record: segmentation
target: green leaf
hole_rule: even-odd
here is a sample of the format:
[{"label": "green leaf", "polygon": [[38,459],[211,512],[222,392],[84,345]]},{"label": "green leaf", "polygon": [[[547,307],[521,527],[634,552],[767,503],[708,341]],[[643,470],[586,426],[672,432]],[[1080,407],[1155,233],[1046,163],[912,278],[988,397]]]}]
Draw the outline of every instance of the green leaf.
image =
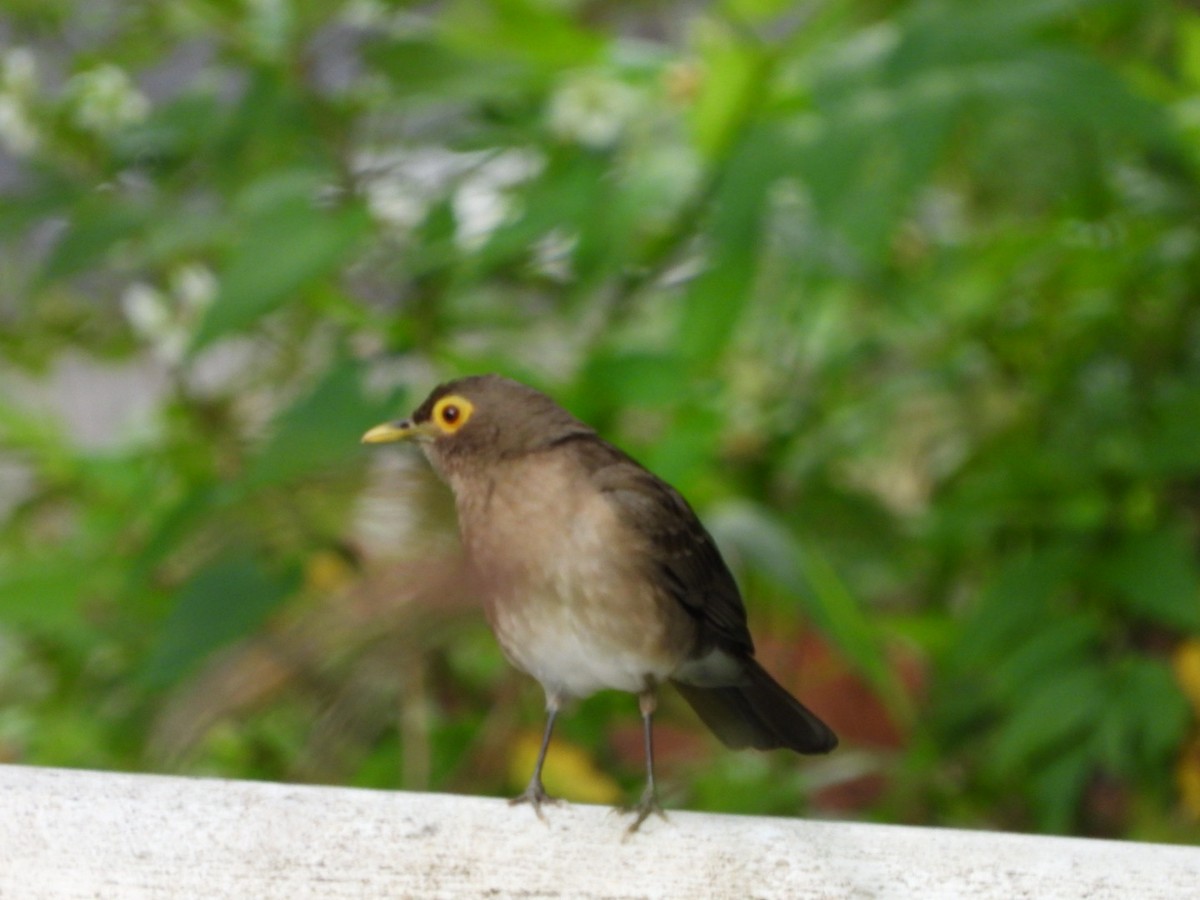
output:
[{"label": "green leaf", "polygon": [[754,261],[749,248],[738,248],[722,245],[706,272],[695,280],[688,292],[680,334],[680,345],[686,356],[699,368],[711,365],[714,359],[726,346],[746,304],[754,272]]},{"label": "green leaf", "polygon": [[532,0],[492,0],[484,4],[473,0],[458,0],[443,19],[444,29],[441,37],[447,45],[473,60],[513,60],[548,71],[586,66],[598,60],[607,43],[600,33],[580,27],[568,11],[569,7]]},{"label": "green leaf", "polygon": [[690,120],[695,146],[704,157],[717,161],[723,156],[736,138],[748,110],[759,100],[754,88],[763,89],[762,81],[767,69],[767,61],[761,47],[745,45],[731,30],[708,27],[702,37],[700,51],[705,73],[698,95],[690,107]]},{"label": "green leaf", "polygon": [[1169,121],[1162,107],[1134,93],[1122,77],[1101,62],[1076,52],[1053,49],[1039,49],[1025,52],[1013,60],[974,72],[963,73],[964,78],[978,90],[979,94],[1011,108],[1015,104],[1038,114],[1056,127],[1081,126],[1121,135],[1125,139],[1136,137],[1153,142],[1165,141],[1170,133]]},{"label": "green leaf", "polygon": [[956,82],[929,78],[887,89],[864,89],[838,106],[816,125],[807,118],[791,129],[792,163],[811,197],[822,222],[867,261],[877,262],[887,255],[890,236],[918,189],[928,182],[961,101]]},{"label": "green leaf", "polygon": [[1178,59],[1177,65],[1185,83],[1193,89],[1200,89],[1200,15],[1190,11],[1182,11],[1173,27]]},{"label": "green leaf", "polygon": [[24,234],[40,220],[51,216],[64,214],[64,210],[78,199],[80,189],[48,172],[35,172],[25,174],[20,190],[8,190],[4,196],[4,202],[0,204],[0,236],[9,239]]},{"label": "green leaf", "polygon": [[41,284],[75,274],[95,263],[115,245],[141,229],[149,219],[149,211],[107,193],[97,193],[84,199],[74,210],[66,230],[55,245],[39,274]]},{"label": "green leaf", "polygon": [[769,189],[780,169],[780,146],[778,136],[770,129],[762,129],[747,137],[725,165],[714,205],[714,217],[711,227],[712,253],[705,270],[691,284],[686,292],[678,345],[687,359],[698,369],[707,370],[726,347],[752,295],[762,241],[762,225]]},{"label": "green leaf", "polygon": [[243,484],[250,488],[293,481],[361,454],[360,439],[364,431],[393,414],[400,405],[395,397],[374,398],[367,395],[363,387],[360,366],[349,360],[342,360],[311,391],[281,413],[272,426],[272,434],[247,471]]},{"label": "green leaf", "polygon": [[1038,37],[1038,30],[1070,18],[1095,0],[976,0],[968,4],[957,0],[936,0],[911,6],[903,16],[904,38],[889,64],[897,75],[916,69],[967,63],[1021,54],[1029,51]]},{"label": "green leaf", "polygon": [[374,43],[367,47],[365,53],[368,62],[387,77],[397,96],[427,97],[430,102],[444,103],[448,98],[466,98],[478,101],[517,98],[530,86],[526,70],[515,62],[499,60],[484,60],[457,53],[443,43],[428,38],[412,38]]},{"label": "green leaf", "polygon": [[242,198],[242,204],[249,209],[242,242],[231,253],[222,270],[218,294],[201,323],[193,342],[193,350],[229,333],[247,328],[303,291],[307,285],[338,270],[369,230],[370,220],[365,208],[357,203],[335,210],[320,210],[315,204],[309,179],[290,173],[260,182]]},{"label": "green leaf", "polygon": [[164,687],[179,679],[210,653],[225,644],[248,635],[262,624],[270,613],[296,589],[300,580],[295,574],[281,577],[269,572],[247,555],[220,560],[200,572],[184,586],[175,605],[164,624],[159,640],[143,671],[143,679],[150,687]]},{"label": "green leaf", "polygon": [[1163,475],[1186,475],[1200,471],[1200,387],[1181,378],[1162,385],[1151,402],[1152,429],[1140,458],[1140,465],[1148,474]]},{"label": "green leaf", "polygon": [[778,16],[795,8],[794,0],[723,0],[721,6],[733,15],[752,21],[763,20]]},{"label": "green leaf", "polygon": [[801,600],[808,615],[851,661],[899,716],[906,718],[910,715],[908,700],[896,684],[875,631],[861,605],[831,566],[818,554],[806,551],[785,525],[761,507],[744,501],[728,501],[711,510],[706,517],[714,535],[720,537],[723,550],[729,551],[731,564],[743,560],[759,568],[783,588]]},{"label": "green leaf", "polygon": [[1101,637],[1099,625],[1088,615],[1076,614],[1058,621],[1042,625],[1025,633],[1026,640],[1016,645],[1011,653],[1000,659],[990,671],[990,679],[1000,697],[1015,705],[1023,702],[1024,696],[1037,688],[1040,684],[1064,670],[1082,667],[1097,648]]},{"label": "green leaf", "polygon": [[59,546],[51,552],[38,554],[14,560],[5,560],[0,571],[0,620],[9,626],[57,630],[80,623],[80,606],[89,586],[94,583],[95,561],[75,557],[68,548]]},{"label": "green leaf", "polygon": [[1079,552],[1073,547],[1064,545],[1018,556],[1008,560],[982,592],[977,606],[966,620],[955,656],[958,668],[974,668],[991,664],[1014,647],[1021,645],[1033,629],[1045,622],[1050,600],[1076,573],[1079,563]]},{"label": "green leaf", "polygon": [[127,585],[135,591],[151,578],[156,567],[182,544],[186,544],[189,534],[200,528],[218,502],[222,489],[205,479],[190,483],[182,495],[161,509],[151,523],[141,549],[128,560],[127,573]]},{"label": "green leaf", "polygon": [[1090,665],[1055,674],[1041,683],[1001,726],[989,763],[998,774],[1006,776],[1016,774],[1030,765],[1041,755],[1086,737],[1100,719],[1108,698],[1106,671],[1100,666]]},{"label": "green leaf", "polygon": [[956,100],[979,99],[993,100],[1000,115],[1035,113],[1057,129],[1068,123],[1156,140],[1168,137],[1169,127],[1164,107],[1134,92],[1121,72],[1080,50],[1050,44],[1039,32],[1053,23],[1071,20],[1090,0],[989,0],[973,3],[951,2],[917,4],[903,23],[902,37],[893,53],[884,56],[880,67],[863,74],[884,77],[896,85],[931,79],[944,84]]},{"label": "green leaf", "polygon": [[667,353],[618,351],[596,354],[587,363],[578,392],[586,394],[602,394],[614,404],[622,407],[662,408],[675,405],[687,397],[691,381],[677,356]]},{"label": "green leaf", "polygon": [[1080,799],[1094,768],[1094,761],[1090,758],[1085,744],[1080,744],[1041,766],[1031,773],[1030,791],[1032,803],[1036,811],[1038,824],[1043,831],[1051,833],[1062,833],[1070,831],[1078,809]]},{"label": "green leaf", "polygon": [[1113,590],[1117,600],[1127,611],[1140,618],[1189,632],[1200,632],[1200,572],[1191,543],[1181,531],[1172,529],[1131,536],[1097,567],[1100,579]]},{"label": "green leaf", "polygon": [[1112,707],[1118,720],[1123,746],[1121,755],[1112,761],[1114,770],[1134,777],[1142,770],[1166,769],[1179,754],[1186,739],[1192,718],[1188,704],[1169,666],[1164,661],[1131,655],[1111,668]]},{"label": "green leaf", "polygon": [[804,558],[805,575],[811,587],[811,599],[808,608],[815,621],[833,640],[838,647],[867,678],[892,712],[904,721],[911,720],[913,712],[907,696],[895,680],[886,662],[887,657],[861,604],[827,560],[819,554],[809,553]]},{"label": "green leaf", "polygon": [[1066,128],[1082,128],[1165,146],[1171,139],[1170,123],[1162,106],[1134,92],[1120,73],[1082,52],[1046,46],[1035,31],[1047,21],[1065,17],[1074,4],[1010,3],[963,4],[923,4],[895,30],[875,29],[846,41],[815,76],[812,92],[818,114],[793,118],[790,125],[794,164],[824,223],[868,263],[886,262],[895,228],[922,187],[927,184],[953,130],[969,116],[995,126],[1033,116],[1061,134]]},{"label": "green leaf", "polygon": [[674,411],[668,428],[652,442],[640,450],[640,461],[670,484],[692,486],[705,473],[711,470],[713,447],[717,444],[723,425],[721,418],[708,406],[693,403],[681,405]]}]

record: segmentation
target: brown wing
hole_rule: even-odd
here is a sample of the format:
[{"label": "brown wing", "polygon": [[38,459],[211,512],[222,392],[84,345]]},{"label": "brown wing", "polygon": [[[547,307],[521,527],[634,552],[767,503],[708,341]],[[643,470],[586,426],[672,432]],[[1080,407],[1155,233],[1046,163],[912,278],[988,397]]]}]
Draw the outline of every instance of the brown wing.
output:
[{"label": "brown wing", "polygon": [[740,592],[713,540],[684,498],[676,490],[624,453],[592,435],[569,439],[577,445],[573,449],[587,469],[594,484],[617,506],[624,521],[647,540],[653,576],[661,580],[663,586],[700,624],[700,645],[697,649],[700,654],[716,646],[738,657],[753,655],[753,645]]},{"label": "brown wing", "polygon": [[777,682],[753,660],[753,646],[740,593],[715,544],[683,497],[677,491],[626,455],[593,435],[565,437],[561,442],[577,442],[574,448],[595,484],[620,509],[623,519],[647,540],[653,575],[699,624],[699,646],[694,650],[698,658],[716,647],[740,661],[740,680],[727,685],[691,684],[673,678],[676,687],[701,718],[728,747],[766,749],[785,747],[801,753],[825,753],[835,748],[838,740],[832,730]]}]

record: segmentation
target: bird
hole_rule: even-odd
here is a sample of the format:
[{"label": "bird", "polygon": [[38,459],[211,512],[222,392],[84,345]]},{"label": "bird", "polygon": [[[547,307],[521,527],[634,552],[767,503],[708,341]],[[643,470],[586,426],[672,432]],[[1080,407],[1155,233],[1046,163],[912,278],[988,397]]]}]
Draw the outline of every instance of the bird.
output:
[{"label": "bird", "polygon": [[545,693],[546,721],[539,752],[528,786],[511,803],[529,803],[543,821],[542,805],[558,803],[543,787],[542,771],[557,716],[564,703],[607,689],[636,694],[642,722],[646,780],[628,832],[635,832],[652,813],[662,816],[654,775],[653,724],[659,686],[671,683],[722,743],[731,748],[788,749],[803,754],[827,754],[839,743],[832,729],[791,694],[757,662],[740,591],[715,542],[681,494],[541,391],[498,374],[467,376],[438,385],[408,418],[376,425],[361,437],[364,444],[414,441],[453,494],[469,582],[509,663],[538,681]]}]

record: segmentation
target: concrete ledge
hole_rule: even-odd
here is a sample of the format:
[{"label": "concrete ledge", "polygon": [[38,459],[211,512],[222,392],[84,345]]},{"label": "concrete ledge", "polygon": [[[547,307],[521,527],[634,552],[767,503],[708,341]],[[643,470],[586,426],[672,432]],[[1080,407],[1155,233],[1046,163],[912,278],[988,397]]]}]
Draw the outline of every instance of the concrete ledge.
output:
[{"label": "concrete ledge", "polygon": [[597,806],[569,805],[547,809],[548,825],[498,799],[20,767],[0,765],[0,898],[112,898],[496,897],[917,898],[1179,898],[1200,896],[1200,848],[921,828],[672,812],[668,821],[649,819],[641,832],[623,841],[627,820]]}]

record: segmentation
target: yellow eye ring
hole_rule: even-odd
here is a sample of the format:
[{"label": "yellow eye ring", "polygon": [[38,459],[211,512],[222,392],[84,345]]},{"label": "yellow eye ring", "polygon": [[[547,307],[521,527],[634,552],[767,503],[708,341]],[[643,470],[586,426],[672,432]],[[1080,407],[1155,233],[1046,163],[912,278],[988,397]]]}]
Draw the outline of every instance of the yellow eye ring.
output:
[{"label": "yellow eye ring", "polygon": [[465,398],[459,395],[449,395],[438,400],[434,406],[431,417],[435,424],[446,434],[452,434],[459,430],[470,418],[474,409],[473,404]]}]

